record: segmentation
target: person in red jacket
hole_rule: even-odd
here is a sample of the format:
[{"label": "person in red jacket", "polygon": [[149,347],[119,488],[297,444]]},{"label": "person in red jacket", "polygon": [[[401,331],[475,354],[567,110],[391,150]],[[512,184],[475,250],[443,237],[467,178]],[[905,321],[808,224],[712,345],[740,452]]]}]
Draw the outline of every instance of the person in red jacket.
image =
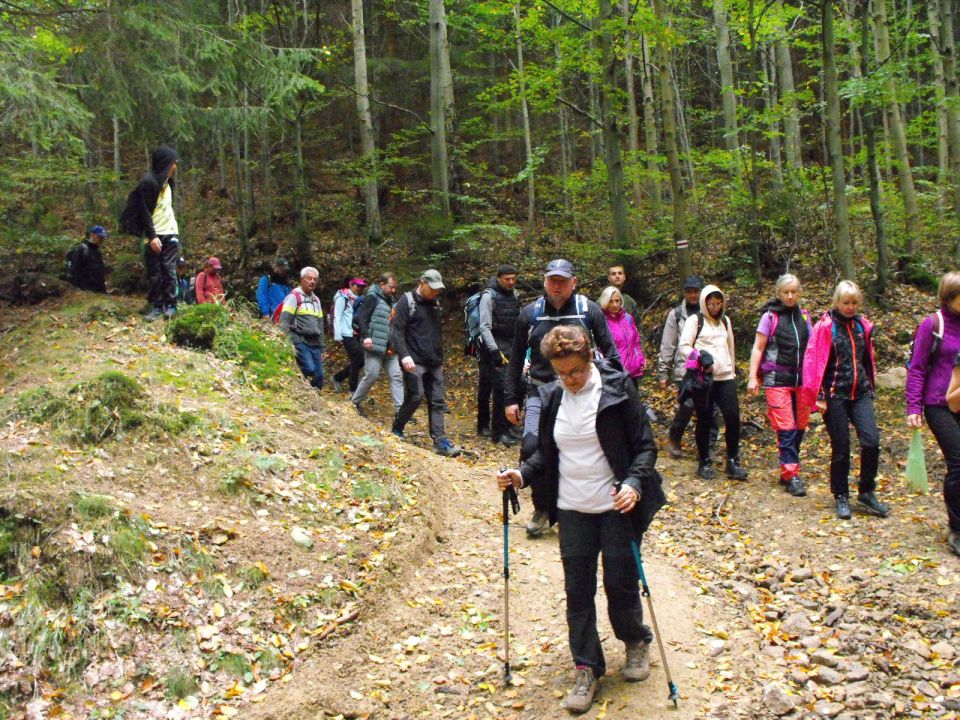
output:
[{"label": "person in red jacket", "polygon": [[221,277],[222,264],[217,257],[211,256],[207,261],[203,270],[197,275],[195,286],[197,304],[214,303],[218,304],[224,301],[224,290]]}]

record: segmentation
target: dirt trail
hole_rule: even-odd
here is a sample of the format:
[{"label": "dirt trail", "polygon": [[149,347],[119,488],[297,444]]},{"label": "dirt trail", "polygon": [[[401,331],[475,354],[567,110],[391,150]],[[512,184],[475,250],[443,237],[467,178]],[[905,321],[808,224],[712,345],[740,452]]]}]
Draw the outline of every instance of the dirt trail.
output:
[{"label": "dirt trail", "polygon": [[[532,509],[528,493],[521,493],[522,513],[511,522],[511,661],[516,683],[505,690],[502,675],[503,594],[501,500],[492,483],[496,464],[469,467],[458,461],[447,461],[449,495],[441,500],[443,521],[433,553],[420,559],[382,606],[360,624],[354,634],[322,650],[295,673],[292,681],[261,705],[256,718],[288,718],[312,716],[319,712],[389,718],[440,717],[490,717],[535,718],[567,716],[560,704],[572,677],[566,631],[563,579],[555,530],[543,539],[528,540],[523,527]],[[645,546],[645,564],[674,679],[683,694],[679,710],[673,712],[661,663],[653,648],[653,673],[647,681],[628,685],[619,676],[624,650],[610,629],[602,587],[598,587],[598,612],[608,669],[598,701],[585,717],[625,716],[643,718],[671,717],[696,718],[706,699],[698,625],[710,624],[716,609],[700,602],[689,577],[658,553],[652,532]],[[513,453],[503,453],[502,462],[509,462]]]}]

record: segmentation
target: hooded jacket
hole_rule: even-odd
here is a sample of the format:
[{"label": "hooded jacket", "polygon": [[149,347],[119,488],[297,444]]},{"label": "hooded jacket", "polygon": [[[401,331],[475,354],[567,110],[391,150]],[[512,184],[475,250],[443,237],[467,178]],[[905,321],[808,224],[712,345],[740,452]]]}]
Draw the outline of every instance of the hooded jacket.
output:
[{"label": "hooded jacket", "polygon": [[[595,363],[601,375],[601,393],[596,418],[596,432],[605,457],[618,482],[628,485],[640,493],[640,499],[633,511],[628,514],[635,532],[639,535],[645,531],[656,513],[666,502],[660,475],[655,468],[657,445],[647,420],[645,408],[631,379],[604,359]],[[552,524],[556,523],[558,514],[557,503],[559,491],[559,451],[553,432],[563,393],[563,386],[557,380],[538,388],[542,400],[537,451],[519,468],[525,485],[535,485],[537,494],[544,502]]]},{"label": "hooded jacket", "polygon": [[622,307],[615,315],[604,310],[604,315],[614,341],[618,349],[624,370],[633,378],[638,378],[642,376],[646,365],[646,359],[643,353],[640,334],[635,323],[634,317]]},{"label": "hooded jacket", "polygon": [[271,272],[262,276],[259,281],[257,291],[257,298],[260,314],[264,316],[272,316],[277,307],[283,302],[290,290],[286,277],[280,277]]},{"label": "hooded jacket", "polygon": [[668,312],[664,322],[658,361],[658,378],[665,379],[671,378],[677,382],[682,381],[685,371],[685,358],[678,353],[678,342],[687,318],[696,312],[697,306],[691,306],[682,301],[678,306],[671,308]]},{"label": "hooded jacket", "polygon": [[142,177],[138,185],[130,192],[124,209],[121,214],[119,225],[123,232],[136,236],[153,239],[156,235],[152,216],[157,204],[158,198],[165,183],[169,183],[172,191],[175,181],[167,176],[170,168],[178,158],[176,151],[162,144],[154,150],[151,157],[151,170]]},{"label": "hooded jacket", "polygon": [[[695,316],[689,318],[685,323],[679,340],[678,353],[686,362],[693,349],[709,352],[714,362],[713,379],[718,382],[735,378],[735,349],[732,325],[726,315],[726,296],[716,285],[707,285],[701,292],[699,303],[701,316],[704,320],[704,326],[697,337],[698,322]],[[716,320],[710,317],[707,311],[706,301],[709,295],[719,293],[722,299],[722,309],[720,317]]]},{"label": "hooded jacket", "polygon": [[[834,319],[831,312],[826,312],[816,324],[808,342],[803,364],[803,386],[799,399],[812,409],[816,411],[816,404],[833,350],[833,333]],[[870,387],[874,388],[875,363],[872,337],[873,323],[863,316],[859,314],[856,319],[862,327],[868,360],[866,370]]]},{"label": "hooded jacket", "polygon": [[921,414],[924,406],[947,406],[946,393],[952,373],[954,361],[960,351],[960,315],[951,312],[945,304],[941,309],[943,320],[943,337],[936,354],[931,356],[933,335],[937,328],[936,318],[932,315],[927,316],[920,324],[917,331],[907,377],[905,393],[906,397],[907,414]]}]

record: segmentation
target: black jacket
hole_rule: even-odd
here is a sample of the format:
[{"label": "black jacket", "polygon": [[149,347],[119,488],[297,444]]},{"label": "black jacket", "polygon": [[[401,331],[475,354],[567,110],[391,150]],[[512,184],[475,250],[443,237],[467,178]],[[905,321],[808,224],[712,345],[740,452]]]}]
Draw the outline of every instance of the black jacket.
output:
[{"label": "black jacket", "polygon": [[[537,301],[527,305],[521,310],[517,320],[509,366],[505,381],[505,406],[520,405],[526,395],[526,386],[523,380],[523,369],[528,348],[530,349],[530,359],[529,378],[538,383],[547,383],[556,379],[550,362],[543,357],[540,351],[540,344],[546,334],[556,325],[581,324],[580,320],[574,318],[555,321],[541,321],[531,330],[530,322]],[[610,332],[605,316],[597,304],[588,300],[585,323],[592,334],[594,345],[615,369],[622,369],[619,352]],[[576,295],[574,293],[563,308],[557,310],[544,298],[542,317],[572,316],[578,315]]]},{"label": "black jacket", "polygon": [[[414,290],[403,294],[394,304],[393,317],[390,323],[389,342],[399,359],[410,356],[418,366],[435,367],[442,365],[443,351],[441,332],[441,311],[439,299],[427,300]],[[411,313],[410,298],[413,298],[414,306]]]},{"label": "black jacket", "polygon": [[78,247],[71,274],[71,281],[78,289],[100,293],[106,293],[105,277],[107,272],[100,246],[85,239]]},{"label": "black jacket", "polygon": [[[660,475],[655,469],[657,445],[647,420],[645,409],[631,378],[605,361],[598,361],[602,385],[596,423],[596,430],[602,450],[617,480],[640,492],[640,501],[629,515],[636,533],[643,534],[656,513],[666,502]],[[554,428],[563,392],[560,382],[555,381],[538,389],[543,402],[539,426],[538,449],[520,468],[525,485],[535,485],[537,494],[547,505],[551,524],[556,523],[559,482],[559,451],[554,438]]]},{"label": "black jacket", "polygon": [[123,232],[136,236],[150,238],[156,237],[152,216],[157,204],[158,198],[165,182],[169,182],[172,190],[174,182],[172,178],[166,178],[172,164],[177,161],[177,152],[163,144],[153,151],[151,159],[151,171],[144,175],[137,186],[129,194],[124,209],[121,214],[119,225]]}]

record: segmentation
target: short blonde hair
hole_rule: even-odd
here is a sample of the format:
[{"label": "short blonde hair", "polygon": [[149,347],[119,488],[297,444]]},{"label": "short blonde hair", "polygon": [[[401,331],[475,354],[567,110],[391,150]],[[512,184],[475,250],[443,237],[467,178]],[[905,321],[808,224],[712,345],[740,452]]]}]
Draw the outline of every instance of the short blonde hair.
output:
[{"label": "short blonde hair", "polygon": [[848,298],[855,297],[859,305],[862,304],[863,298],[860,288],[852,281],[845,280],[838,283],[834,291],[832,303],[833,308],[837,310],[839,303]]},{"label": "short blonde hair", "polygon": [[796,284],[800,288],[800,282],[796,275],[789,273],[783,273],[777,280],[774,287],[775,294],[778,295],[782,289],[791,284]]},{"label": "short blonde hair", "polygon": [[541,354],[548,360],[564,358],[575,355],[583,360],[590,360],[593,356],[590,339],[585,329],[579,325],[560,325],[549,331],[542,341],[540,346]]},{"label": "short blonde hair", "polygon": [[598,304],[602,310],[606,310],[615,293],[620,296],[622,303],[622,294],[619,289],[612,285],[605,288],[598,299]]},{"label": "short blonde hair", "polygon": [[938,294],[941,304],[946,305],[953,301],[960,293],[960,272],[948,272],[941,278],[938,290]]}]

